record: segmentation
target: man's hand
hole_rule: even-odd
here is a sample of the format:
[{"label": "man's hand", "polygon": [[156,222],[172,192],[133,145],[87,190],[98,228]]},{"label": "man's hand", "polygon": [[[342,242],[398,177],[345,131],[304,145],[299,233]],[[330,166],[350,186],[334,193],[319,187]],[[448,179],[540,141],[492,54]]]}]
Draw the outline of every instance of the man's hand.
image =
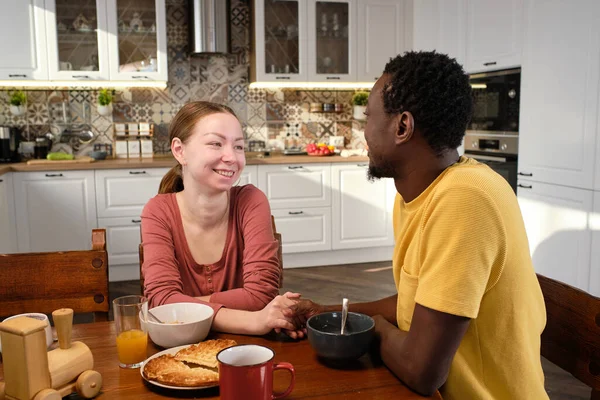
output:
[{"label": "man's hand", "polygon": [[274,329],[278,333],[282,331],[293,339],[301,339],[305,337],[307,333],[306,330],[306,321],[312,316],[325,311],[325,307],[306,299],[299,299],[296,304],[290,307],[288,317],[291,318],[296,330],[282,329]]}]

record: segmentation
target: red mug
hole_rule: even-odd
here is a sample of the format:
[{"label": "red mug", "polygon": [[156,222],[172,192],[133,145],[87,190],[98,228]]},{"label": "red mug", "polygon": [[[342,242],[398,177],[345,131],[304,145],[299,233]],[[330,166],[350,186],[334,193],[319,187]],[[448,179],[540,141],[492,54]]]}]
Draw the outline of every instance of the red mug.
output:
[{"label": "red mug", "polygon": [[[237,345],[218,352],[220,397],[223,400],[269,400],[282,398],[290,394],[294,386],[295,380],[295,369],[290,363],[284,362],[274,363],[273,359],[275,354],[273,350],[263,346],[251,344],[247,345]],[[280,369],[284,369],[289,371],[291,375],[291,382],[288,388],[282,393],[273,393],[273,372]]]}]

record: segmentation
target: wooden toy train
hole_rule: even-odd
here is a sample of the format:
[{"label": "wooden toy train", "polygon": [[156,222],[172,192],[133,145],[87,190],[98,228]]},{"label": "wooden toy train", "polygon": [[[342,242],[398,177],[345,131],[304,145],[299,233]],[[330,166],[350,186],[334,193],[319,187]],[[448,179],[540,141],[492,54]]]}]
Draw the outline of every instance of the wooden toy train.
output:
[{"label": "wooden toy train", "polygon": [[71,342],[73,309],[59,309],[52,313],[60,347],[48,352],[46,348],[45,329],[48,322],[26,317],[16,318],[0,323],[0,338],[2,343],[4,375],[4,382],[0,382],[0,400],[58,400],[76,391],[82,398],[93,398],[100,392],[102,385],[102,378],[99,372],[93,370],[93,357],[89,348],[82,342]]}]

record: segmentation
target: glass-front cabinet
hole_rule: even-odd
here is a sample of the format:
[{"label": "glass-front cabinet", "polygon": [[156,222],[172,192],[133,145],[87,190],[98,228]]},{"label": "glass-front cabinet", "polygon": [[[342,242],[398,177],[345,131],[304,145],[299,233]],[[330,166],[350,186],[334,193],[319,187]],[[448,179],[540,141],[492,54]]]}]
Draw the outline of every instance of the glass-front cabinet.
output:
[{"label": "glass-front cabinet", "polygon": [[255,63],[252,72],[254,81],[273,81],[277,82],[308,81],[306,51],[307,33],[306,0],[260,0],[255,2]]},{"label": "glass-front cabinet", "polygon": [[167,80],[166,23],[165,0],[107,0],[107,11],[109,35],[108,37],[110,74],[112,80]]},{"label": "glass-front cabinet", "polygon": [[107,24],[105,8],[105,0],[46,0],[46,28],[48,48],[48,58],[49,78],[55,80],[100,80],[109,79],[107,41]]},{"label": "glass-front cabinet", "polygon": [[355,37],[355,13],[356,7],[353,0],[310,0],[308,4],[308,28],[309,32],[308,43],[308,65],[310,80],[316,82],[324,81],[330,82],[354,80],[356,74],[354,61],[356,41]]}]

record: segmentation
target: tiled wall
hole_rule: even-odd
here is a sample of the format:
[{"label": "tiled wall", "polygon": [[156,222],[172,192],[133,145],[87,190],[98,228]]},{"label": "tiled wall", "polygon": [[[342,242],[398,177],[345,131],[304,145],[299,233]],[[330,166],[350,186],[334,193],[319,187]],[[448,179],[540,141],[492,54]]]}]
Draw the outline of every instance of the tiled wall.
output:
[{"label": "tiled wall", "polygon": [[[244,125],[246,135],[249,140],[263,140],[267,142],[282,139],[290,132],[298,137],[295,143],[288,141],[288,145],[295,144],[301,145],[313,141],[326,141],[330,135],[344,136],[347,148],[364,148],[363,123],[352,120],[352,110],[350,101],[353,91],[317,91],[248,89],[249,71],[250,10],[248,0],[231,0],[232,54],[224,56],[200,56],[192,57],[188,56],[187,21],[187,0],[167,0],[167,31],[169,74],[168,88],[164,89],[118,89],[112,116],[100,116],[96,111],[97,92],[92,90],[46,91],[42,90],[28,91],[28,109],[25,115],[17,117],[10,113],[8,103],[9,91],[0,91],[0,124],[21,127],[27,139],[31,140],[48,132],[57,133],[65,126],[64,119],[65,110],[71,124],[89,123],[95,135],[93,143],[82,145],[74,138],[70,144],[78,154],[87,154],[94,143],[112,143],[112,122],[155,122],[154,152],[158,154],[169,153],[168,125],[181,106],[187,102],[197,100],[207,100],[226,104],[233,108]],[[344,103],[344,112],[336,114],[310,113],[309,106],[311,102],[332,103]],[[68,105],[63,112],[63,101]]]}]

